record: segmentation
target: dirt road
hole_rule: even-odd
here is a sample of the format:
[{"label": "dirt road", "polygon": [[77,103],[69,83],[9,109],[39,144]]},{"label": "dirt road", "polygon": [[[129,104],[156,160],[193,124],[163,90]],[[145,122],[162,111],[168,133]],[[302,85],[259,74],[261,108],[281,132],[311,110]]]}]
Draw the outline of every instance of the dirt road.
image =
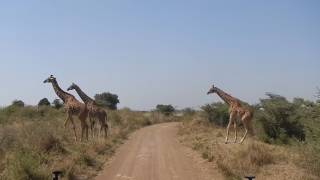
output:
[{"label": "dirt road", "polygon": [[166,123],[164,124],[154,125],[142,129],[134,133],[124,145],[118,149],[118,152],[115,157],[96,178],[96,180],[198,180],[221,179],[221,177],[210,175],[210,173],[204,162],[199,162],[200,157],[195,159],[188,150],[177,141],[176,134],[179,123]]}]

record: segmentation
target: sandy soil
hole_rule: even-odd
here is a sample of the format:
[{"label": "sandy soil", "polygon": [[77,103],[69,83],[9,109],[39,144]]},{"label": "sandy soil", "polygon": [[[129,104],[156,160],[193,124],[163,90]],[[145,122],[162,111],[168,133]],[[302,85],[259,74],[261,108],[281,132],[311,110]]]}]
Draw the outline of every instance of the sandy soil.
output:
[{"label": "sandy soil", "polygon": [[106,165],[104,170],[96,177],[96,180],[201,180],[224,179],[219,173],[212,170],[206,162],[199,157],[191,150],[180,144],[177,139],[176,135],[179,123],[165,123],[147,127],[135,132],[124,145],[120,147],[114,158]]}]

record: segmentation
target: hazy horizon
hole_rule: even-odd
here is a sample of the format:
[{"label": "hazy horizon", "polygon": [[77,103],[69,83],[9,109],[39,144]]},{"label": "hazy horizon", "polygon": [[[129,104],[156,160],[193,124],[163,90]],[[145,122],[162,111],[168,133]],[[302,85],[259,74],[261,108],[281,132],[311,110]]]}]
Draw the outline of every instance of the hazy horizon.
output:
[{"label": "hazy horizon", "polygon": [[43,84],[43,80],[52,74],[56,77],[61,87],[65,90],[73,82],[79,85],[92,98],[96,93],[109,92],[117,94],[120,100],[119,107],[127,107],[137,110],[146,110],[154,108],[158,104],[171,104],[179,108],[190,107],[196,108],[204,104],[220,100],[216,95],[205,95],[213,83],[221,89],[246,102],[255,103],[265,96],[265,92],[272,92],[289,98],[300,97],[315,101],[316,87],[320,87],[320,20],[320,1],[270,1],[266,3],[255,1],[235,1],[231,2],[213,1],[164,1],[158,2],[125,0],[123,1],[91,2],[81,1],[56,1],[52,2],[36,1],[10,1],[0,3],[0,53],[1,71],[0,106],[9,105],[15,99],[23,100],[27,104],[36,105],[39,100],[45,97],[51,101],[57,97],[50,84]]}]

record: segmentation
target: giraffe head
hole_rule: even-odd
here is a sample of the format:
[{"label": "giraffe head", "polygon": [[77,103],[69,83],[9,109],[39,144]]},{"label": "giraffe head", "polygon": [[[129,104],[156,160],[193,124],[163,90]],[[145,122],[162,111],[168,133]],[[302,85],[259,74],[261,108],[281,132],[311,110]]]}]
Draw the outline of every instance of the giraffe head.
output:
[{"label": "giraffe head", "polygon": [[216,92],[216,88],[213,84],[212,86],[207,93],[208,94],[215,93]]},{"label": "giraffe head", "polygon": [[67,91],[74,90],[75,89],[77,85],[74,83],[72,83],[68,89],[67,90]]},{"label": "giraffe head", "polygon": [[52,75],[50,75],[46,80],[45,79],[43,83],[51,83],[56,81],[56,78]]}]

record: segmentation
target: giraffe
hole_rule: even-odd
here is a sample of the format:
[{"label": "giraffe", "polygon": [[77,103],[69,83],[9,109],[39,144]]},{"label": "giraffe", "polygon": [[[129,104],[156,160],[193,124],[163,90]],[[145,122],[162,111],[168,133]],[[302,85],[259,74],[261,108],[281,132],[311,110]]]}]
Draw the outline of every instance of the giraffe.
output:
[{"label": "giraffe", "polygon": [[92,136],[94,136],[94,129],[95,119],[96,117],[99,121],[100,125],[100,129],[99,134],[101,134],[102,129],[104,132],[104,136],[107,137],[108,126],[107,121],[107,114],[105,110],[103,108],[99,107],[98,106],[96,102],[82,91],[79,86],[74,83],[72,83],[72,85],[67,89],[68,91],[73,90],[75,90],[83,101],[86,104],[89,111],[90,127],[92,132]]},{"label": "giraffe", "polygon": [[229,108],[229,122],[227,128],[227,133],[225,141],[226,145],[228,142],[229,130],[231,125],[233,124],[234,126],[235,132],[235,136],[234,143],[238,142],[237,141],[237,125],[236,121],[239,117],[244,126],[245,130],[244,136],[242,138],[240,142],[241,143],[244,141],[247,135],[248,131],[250,132],[248,133],[253,133],[253,128],[252,130],[251,122],[253,115],[253,113],[249,108],[242,105],[243,103],[239,99],[235,98],[218,88],[213,85],[210,89],[207,94],[216,93],[224,102],[228,104]]},{"label": "giraffe", "polygon": [[76,128],[73,120],[73,116],[77,116],[79,119],[81,123],[81,141],[83,138],[85,132],[86,138],[88,141],[88,126],[86,121],[88,114],[88,110],[85,104],[81,103],[72,95],[64,91],[60,88],[56,79],[52,74],[50,77],[45,80],[44,79],[44,83],[51,83],[55,92],[59,98],[61,98],[64,103],[64,109],[65,109],[67,113],[67,117],[64,123],[64,127],[66,128],[68,122],[71,121],[76,142],[77,140]]}]

